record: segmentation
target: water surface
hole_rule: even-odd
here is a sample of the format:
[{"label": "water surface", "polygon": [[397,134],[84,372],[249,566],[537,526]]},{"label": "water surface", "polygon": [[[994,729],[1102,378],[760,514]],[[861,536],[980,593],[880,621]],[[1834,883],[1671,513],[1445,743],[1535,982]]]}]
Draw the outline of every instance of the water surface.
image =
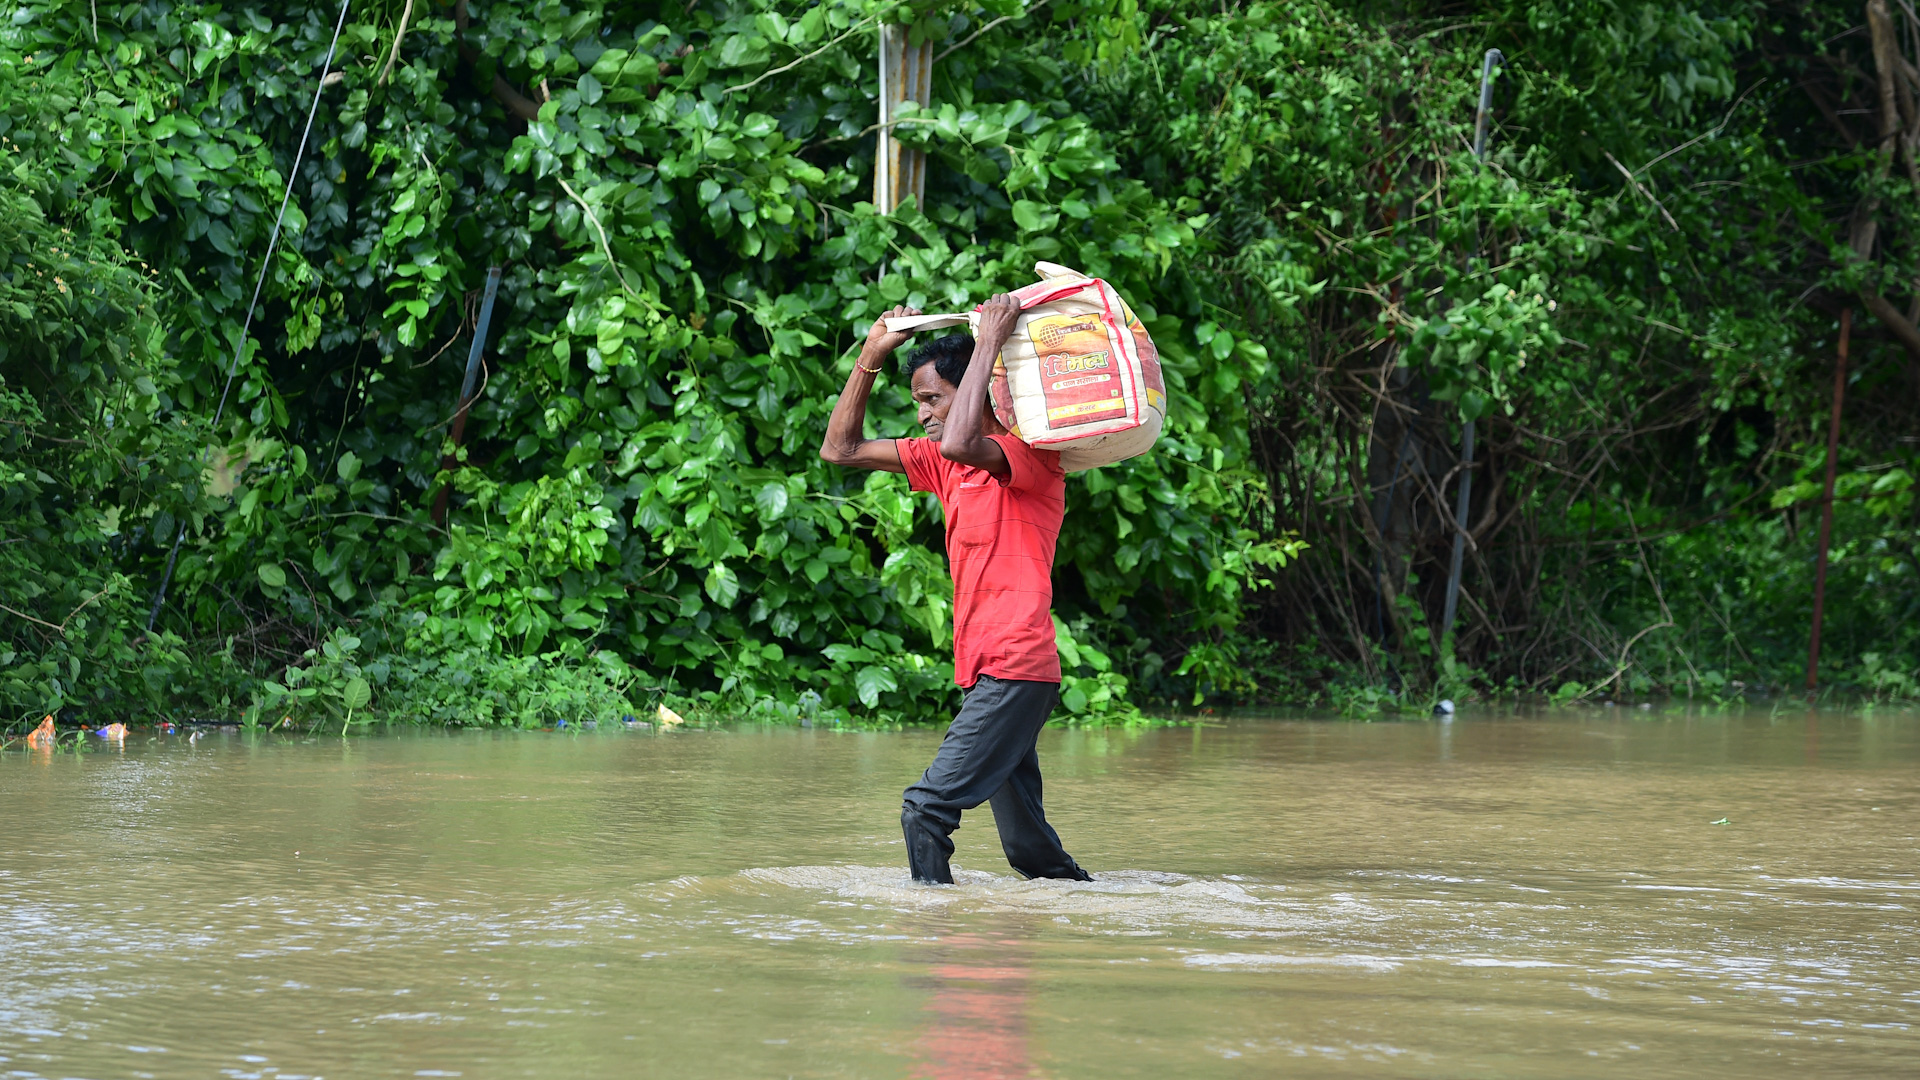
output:
[{"label": "water surface", "polygon": [[1920,1074],[1920,715],[1698,715],[1591,710],[1559,716],[1372,725],[1268,720],[1133,733],[1049,731],[1041,744],[1051,818],[1095,883],[1022,882],[1004,866],[985,807],[956,836],[960,885],[936,889],[907,882],[897,824],[899,792],[930,759],[939,734],[774,730],[416,735],[351,739],[133,737],[119,753],[0,756],[0,913],[0,1077],[659,1077],[1880,1076]]}]

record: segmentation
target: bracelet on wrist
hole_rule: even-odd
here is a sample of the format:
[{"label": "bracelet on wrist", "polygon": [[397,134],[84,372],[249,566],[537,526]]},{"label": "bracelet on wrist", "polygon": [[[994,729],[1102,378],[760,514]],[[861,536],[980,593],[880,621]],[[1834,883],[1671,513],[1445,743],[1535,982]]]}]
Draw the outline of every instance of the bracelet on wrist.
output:
[{"label": "bracelet on wrist", "polygon": [[869,368],[865,366],[856,359],[856,366],[859,370],[870,374],[877,375],[883,370],[882,366],[877,366]]}]

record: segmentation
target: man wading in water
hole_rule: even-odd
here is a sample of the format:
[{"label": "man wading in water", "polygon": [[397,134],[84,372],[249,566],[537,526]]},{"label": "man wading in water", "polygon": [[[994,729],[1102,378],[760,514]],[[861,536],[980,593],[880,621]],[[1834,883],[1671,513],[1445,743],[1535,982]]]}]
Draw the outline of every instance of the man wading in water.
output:
[{"label": "man wading in water", "polygon": [[924,343],[912,352],[907,369],[925,438],[864,439],[865,408],[876,374],[909,335],[887,330],[885,318],[920,314],[917,310],[897,307],[875,322],[828,424],[820,455],[832,464],[905,473],[912,489],[936,494],[947,521],[947,547],[954,586],[955,681],[966,690],[961,708],[926,773],[904,792],[902,824],[912,874],[917,881],[951,884],[952,835],[963,812],[990,800],[1005,854],[1012,867],[1026,876],[1092,880],[1066,852],[1044,816],[1036,740],[1057,700],[1061,675],[1051,614],[1051,568],[1064,510],[1064,473],[1057,453],[1033,449],[1003,429],[986,403],[991,369],[1020,312],[1017,300],[1002,293],[982,305],[978,341],[960,333]]}]

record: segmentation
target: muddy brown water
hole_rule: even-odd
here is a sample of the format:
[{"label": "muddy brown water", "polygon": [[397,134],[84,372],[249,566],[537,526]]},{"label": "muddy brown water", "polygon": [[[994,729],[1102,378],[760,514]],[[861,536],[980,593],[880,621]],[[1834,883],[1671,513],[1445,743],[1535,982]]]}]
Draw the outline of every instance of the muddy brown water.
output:
[{"label": "muddy brown water", "polygon": [[1383,724],[1244,719],[1198,729],[1046,733],[1042,749],[1051,817],[1095,883],[1022,882],[1004,866],[984,807],[957,834],[960,885],[932,889],[907,882],[897,828],[898,794],[930,757],[939,734],[769,730],[411,735],[341,739],[132,737],[121,752],[0,756],[0,1077],[1469,1077],[1920,1076],[1920,715],[1588,711],[1552,716]]}]

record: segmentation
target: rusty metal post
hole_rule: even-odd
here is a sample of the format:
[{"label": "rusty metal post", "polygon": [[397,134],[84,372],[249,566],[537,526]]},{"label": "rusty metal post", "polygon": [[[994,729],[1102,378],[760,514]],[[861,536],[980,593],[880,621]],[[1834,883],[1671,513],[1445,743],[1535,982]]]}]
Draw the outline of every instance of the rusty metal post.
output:
[{"label": "rusty metal post", "polygon": [[[462,442],[465,422],[475,393],[475,387],[502,272],[501,266],[491,266],[488,270],[481,310],[478,318],[456,411],[452,420],[451,440],[456,451]],[[437,494],[433,509],[433,519],[436,525],[444,527],[450,492],[444,485]],[[442,468],[449,471],[457,465],[457,458],[450,454],[443,458]]]},{"label": "rusty metal post", "polygon": [[899,105],[910,100],[923,107],[930,103],[932,43],[910,44],[908,25],[888,24],[881,26],[879,53],[879,128],[874,179],[873,205],[882,213],[891,213],[910,195],[924,209],[926,162],[924,151],[903,145],[893,136]]},{"label": "rusty metal post", "polygon": [[1818,534],[1812,621],[1805,689],[1811,694],[1816,690],[1819,657],[1824,610],[1824,597],[1836,480],[1837,450],[1847,373],[1851,314],[1850,308],[1841,312],[1838,352],[1828,439],[1821,521]]},{"label": "rusty metal post", "polygon": [[[1475,421],[1469,417],[1463,424],[1460,477],[1455,517],[1456,528],[1444,601],[1441,637],[1443,641],[1452,631],[1455,622],[1465,546],[1468,539],[1469,517],[1475,437]],[[1499,49],[1490,49],[1485,52],[1475,126],[1474,155],[1477,163],[1483,162],[1490,125],[1494,70],[1505,62]]]},{"label": "rusty metal post", "polygon": [[1484,161],[1486,146],[1490,125],[1493,88],[1492,79],[1494,69],[1504,64],[1504,54],[1498,49],[1488,49],[1483,58],[1483,69],[1475,125],[1475,136],[1473,152],[1477,162]]}]

